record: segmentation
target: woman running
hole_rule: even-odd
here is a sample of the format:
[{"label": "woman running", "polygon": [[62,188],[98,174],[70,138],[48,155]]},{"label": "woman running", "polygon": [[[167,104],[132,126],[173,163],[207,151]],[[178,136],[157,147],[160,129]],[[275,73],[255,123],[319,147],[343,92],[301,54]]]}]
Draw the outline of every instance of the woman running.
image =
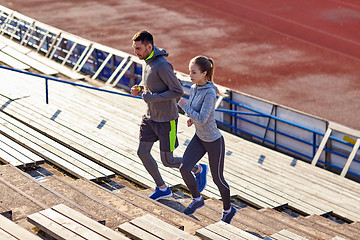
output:
[{"label": "woman running", "polygon": [[225,147],[224,139],[216,124],[214,115],[215,113],[215,108],[217,89],[213,82],[214,68],[214,61],[210,58],[203,56],[197,56],[190,61],[189,66],[191,80],[193,84],[190,90],[190,96],[187,102],[183,97],[179,100],[178,104],[189,117],[187,124],[189,128],[193,123],[196,129],[195,134],[184,152],[182,165],[180,171],[184,181],[191,193],[193,200],[190,204],[183,212],[187,215],[191,215],[205,204],[197,186],[197,183],[191,171],[201,158],[208,152],[209,164],[214,183],[217,185],[223,201],[223,215],[221,220],[229,224],[236,213],[236,209],[230,204],[230,188],[223,176]]}]

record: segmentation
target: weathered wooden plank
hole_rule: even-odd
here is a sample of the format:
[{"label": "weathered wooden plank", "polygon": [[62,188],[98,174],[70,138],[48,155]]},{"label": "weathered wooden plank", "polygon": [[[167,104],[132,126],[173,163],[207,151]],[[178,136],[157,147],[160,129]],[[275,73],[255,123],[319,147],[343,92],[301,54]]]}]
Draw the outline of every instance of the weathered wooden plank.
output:
[{"label": "weathered wooden plank", "polygon": [[308,240],[308,239],[291,232],[285,229],[284,229],[264,239],[275,240]]},{"label": "weathered wooden plank", "polygon": [[[44,210],[40,212],[39,213],[52,221],[58,224],[65,229],[69,230],[73,232],[79,236],[89,239],[107,240],[109,238],[106,238],[102,236],[97,233],[96,229],[87,228],[86,223],[78,222],[76,222],[69,218],[65,215],[63,215],[60,213],[49,208]],[[98,223],[98,225],[102,225],[100,224]]]},{"label": "weathered wooden plank", "polygon": [[221,221],[218,222],[213,224],[212,225],[216,226],[221,229],[225,229],[227,231],[242,237],[247,239],[250,240],[258,240],[262,239],[254,235],[240,229],[234,226]]},{"label": "weathered wooden plank", "polygon": [[58,72],[71,79],[80,80],[85,78],[85,75],[84,75],[73,70],[68,67],[54,61],[35,52],[30,52],[26,55],[48,66],[53,69],[57,70]]},{"label": "weathered wooden plank", "polygon": [[[24,240],[22,239],[31,240],[40,240],[41,238],[29,232],[25,229],[13,222],[5,217],[1,215],[0,216],[0,232],[4,232],[4,231],[13,236],[13,238],[8,238],[11,239],[17,239]],[[7,238],[0,236],[1,237],[0,239],[7,239]]]},{"label": "weathered wooden plank", "polygon": [[0,227],[0,239],[5,240],[18,240],[18,239],[12,236],[6,232]]},{"label": "weathered wooden plank", "polygon": [[81,237],[75,233],[69,230],[64,228],[59,224],[51,220],[44,216],[39,212],[40,213],[35,213],[28,216],[27,215],[27,220],[34,225],[46,233],[53,237],[57,239],[64,240],[72,239],[73,240],[83,240],[85,239]]},{"label": "weathered wooden plank", "polygon": [[[103,144],[98,143],[90,141],[87,137],[77,134],[75,134],[79,136],[76,138],[74,138],[75,133],[71,134],[68,129],[62,126],[57,124],[53,129],[57,129],[58,133],[57,138],[64,140],[64,138],[60,138],[65,136],[69,139],[70,137],[70,144],[78,147],[77,148],[84,149],[85,153],[90,155],[94,157],[97,162],[106,166],[113,171],[127,175],[132,176],[137,176],[142,179],[138,179],[140,183],[149,184],[146,186],[152,186],[153,181],[148,180],[142,177],[145,175],[139,173],[146,170],[142,166],[142,164],[137,167],[132,166],[128,169],[122,167],[126,162],[131,163],[127,160],[135,157],[125,152],[117,153],[112,150],[104,148]],[[43,124],[48,126],[47,127],[51,126],[55,122],[51,121]],[[42,122],[42,118],[38,122],[34,122],[33,125],[38,126],[37,123]],[[118,147],[117,152],[122,151]],[[43,131],[50,132],[43,129]],[[104,149],[100,149],[99,146],[103,148]],[[56,156],[50,156],[52,158]],[[76,174],[73,175],[77,176]]]},{"label": "weathered wooden plank", "polygon": [[293,240],[307,240],[307,238],[302,237],[292,232],[285,229],[284,229],[279,232],[278,233],[283,236]]},{"label": "weathered wooden plank", "polygon": [[11,67],[16,68],[14,69],[26,70],[30,68],[31,67],[18,60],[12,57],[5,53],[0,51],[0,61],[3,62]]},{"label": "weathered wooden plank", "polygon": [[43,163],[44,161],[44,159],[37,155],[32,152],[19,144],[11,139],[1,134],[0,135],[0,140],[9,146],[13,149],[16,150],[26,157],[29,161],[31,163]]},{"label": "weathered wooden plank", "polygon": [[195,234],[195,235],[200,237],[201,238],[205,240],[228,240],[228,238],[226,238],[220,235],[219,234],[207,229],[208,228],[202,228],[198,230],[197,230]]},{"label": "weathered wooden plank", "polygon": [[[323,203],[326,199],[327,203],[322,205],[323,207],[328,206],[327,209],[323,209],[324,213],[337,202],[344,197],[344,194],[338,191],[334,192],[333,189],[329,189],[329,186],[325,187],[319,186],[316,175],[309,175],[306,171],[302,171],[301,174],[296,172],[296,170],[291,167],[288,168],[288,173],[279,169],[277,163],[273,162],[274,166],[268,163],[261,164],[251,163],[244,160],[240,161],[235,158],[231,158],[235,160],[227,163],[234,166],[237,165],[237,170],[243,169],[245,175],[247,174],[253,176],[259,175],[260,180],[262,176],[268,181],[270,186],[274,186],[289,196],[296,194],[304,204],[316,206],[321,206],[315,198],[319,198]],[[354,197],[354,193],[346,197],[346,201]],[[342,203],[338,203],[341,208],[344,208],[343,201]],[[332,195],[336,199],[328,201]],[[289,204],[295,204],[296,205],[296,202],[290,201]],[[308,196],[309,196],[307,200],[303,198]],[[328,173],[329,175],[333,175],[332,173]],[[348,203],[351,204],[352,200]],[[307,182],[309,184],[303,184]],[[300,208],[299,206],[294,206]]]},{"label": "weathered wooden plank", "polygon": [[4,150],[2,145],[5,145],[6,148],[6,145],[1,142],[0,143],[0,160],[3,162],[14,165],[15,166],[22,166],[23,164],[22,162]]},{"label": "weathered wooden plank", "polygon": [[53,206],[51,209],[71,219],[76,222],[80,223],[90,229],[91,229],[102,236],[111,239],[126,239],[111,229],[101,224],[72,209],[66,206],[66,205],[61,204],[59,205]]},{"label": "weathered wooden plank", "polygon": [[75,176],[79,177],[83,177],[89,179],[94,179],[94,176],[79,168],[76,168],[68,162],[51,152],[46,150],[46,149],[32,141],[32,140],[28,138],[23,136],[12,129],[4,126],[0,125],[0,130],[6,133],[11,136],[16,138],[46,158],[46,160],[47,160],[60,167],[63,167],[67,171]]},{"label": "weathered wooden plank", "polygon": [[[7,125],[8,128],[12,127],[14,131],[22,132],[22,134],[30,137],[39,145],[48,150],[52,151],[52,154],[56,152],[56,154],[62,158],[61,162],[53,162],[59,165],[61,164],[65,167],[67,167],[67,171],[71,172],[75,172],[77,171],[74,167],[81,169],[87,172],[93,176],[89,179],[99,179],[114,175],[114,173],[87,159],[83,157],[78,154],[73,152],[67,148],[51,139],[46,137],[40,133],[12,119],[4,114],[0,114],[1,118],[8,121],[9,125]],[[50,158],[49,161],[55,161]],[[60,160],[58,157],[55,159]]]},{"label": "weathered wooden plank", "polygon": [[283,236],[278,233],[274,233],[276,234],[272,234],[272,235],[265,238],[265,240],[292,240],[288,238]]},{"label": "weathered wooden plank", "polygon": [[26,53],[31,52],[31,49],[30,49],[19,44],[18,43],[3,36],[0,36],[0,42],[4,47],[7,46],[11,47],[24,54],[28,54]]},{"label": "weathered wooden plank", "polygon": [[58,73],[59,72],[39,62],[20,52],[8,46],[5,47],[0,50],[5,53],[23,63],[41,72],[42,73],[49,75],[54,75]]},{"label": "weathered wooden plank", "polygon": [[147,240],[159,240],[162,238],[159,238],[148,232],[128,222],[126,222],[118,226],[118,230],[131,238],[131,239],[140,240],[146,239]]},{"label": "weathered wooden plank", "polygon": [[137,218],[130,221],[130,223],[159,237],[162,239],[179,239],[198,240],[198,238],[171,225],[155,217],[150,214],[146,214],[146,215]]},{"label": "weathered wooden plank", "polygon": [[[1,150],[20,162],[21,162],[21,165],[13,165],[16,166],[20,166],[27,167],[25,166],[35,165],[35,161],[31,159],[27,156],[23,154],[22,150],[24,150],[19,144],[17,148],[16,147],[15,149],[13,144],[9,143],[9,141],[5,142],[4,143],[1,139],[0,141],[0,150]],[[13,146],[11,146],[9,145],[13,145]]]},{"label": "weathered wooden plank", "polygon": [[214,232],[228,239],[235,240],[242,240],[247,239],[236,233],[231,232],[227,230],[227,229],[215,224],[212,224],[208,226],[207,225],[206,229]]}]

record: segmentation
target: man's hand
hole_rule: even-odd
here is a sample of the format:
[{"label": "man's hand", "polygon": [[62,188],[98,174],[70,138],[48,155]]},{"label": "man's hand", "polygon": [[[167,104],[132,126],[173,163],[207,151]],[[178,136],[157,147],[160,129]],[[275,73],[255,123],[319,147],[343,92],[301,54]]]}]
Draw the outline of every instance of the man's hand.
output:
[{"label": "man's hand", "polygon": [[143,87],[136,84],[137,85],[135,85],[131,88],[130,92],[132,96],[138,96],[139,94],[143,89]]}]

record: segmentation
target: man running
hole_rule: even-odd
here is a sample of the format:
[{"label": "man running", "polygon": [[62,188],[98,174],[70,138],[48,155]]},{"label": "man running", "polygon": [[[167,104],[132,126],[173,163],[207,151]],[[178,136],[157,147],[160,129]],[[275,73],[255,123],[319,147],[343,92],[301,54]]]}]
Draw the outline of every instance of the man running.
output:
[{"label": "man running", "polygon": [[[177,132],[178,116],[177,99],[183,95],[183,91],[179,81],[174,73],[173,66],[166,58],[168,54],[165,50],[157,48],[154,44],[153,36],[147,31],[138,31],[133,38],[133,47],[135,55],[146,63],[143,79],[140,85],[134,85],[131,89],[131,95],[136,96],[142,92],[142,99],[146,102],[148,107],[147,112],[143,117],[140,129],[139,141],[140,141],[137,153],[144,166],[156,183],[155,191],[149,197],[154,200],[171,197],[172,193],[170,189],[164,182],[158,169],[157,163],[151,154],[151,148],[158,139],[160,143],[160,155],[162,163],[167,167],[179,168],[182,162],[182,158],[173,158],[173,152],[178,145]],[[206,177],[208,169],[206,164],[195,165],[193,170],[200,190],[204,189],[206,185]]]}]

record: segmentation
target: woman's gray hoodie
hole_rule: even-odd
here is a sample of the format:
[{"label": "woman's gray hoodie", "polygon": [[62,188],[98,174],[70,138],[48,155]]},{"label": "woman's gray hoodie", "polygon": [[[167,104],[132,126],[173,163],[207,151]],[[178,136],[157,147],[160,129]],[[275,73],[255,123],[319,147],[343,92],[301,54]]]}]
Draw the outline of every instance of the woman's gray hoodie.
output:
[{"label": "woman's gray hoodie", "polygon": [[216,87],[211,81],[206,84],[201,86],[194,84],[191,87],[189,100],[187,104],[184,104],[182,108],[189,117],[193,119],[196,130],[196,134],[202,141],[207,142],[212,142],[218,139],[222,136],[216,124],[215,119],[215,107],[217,91]]}]

